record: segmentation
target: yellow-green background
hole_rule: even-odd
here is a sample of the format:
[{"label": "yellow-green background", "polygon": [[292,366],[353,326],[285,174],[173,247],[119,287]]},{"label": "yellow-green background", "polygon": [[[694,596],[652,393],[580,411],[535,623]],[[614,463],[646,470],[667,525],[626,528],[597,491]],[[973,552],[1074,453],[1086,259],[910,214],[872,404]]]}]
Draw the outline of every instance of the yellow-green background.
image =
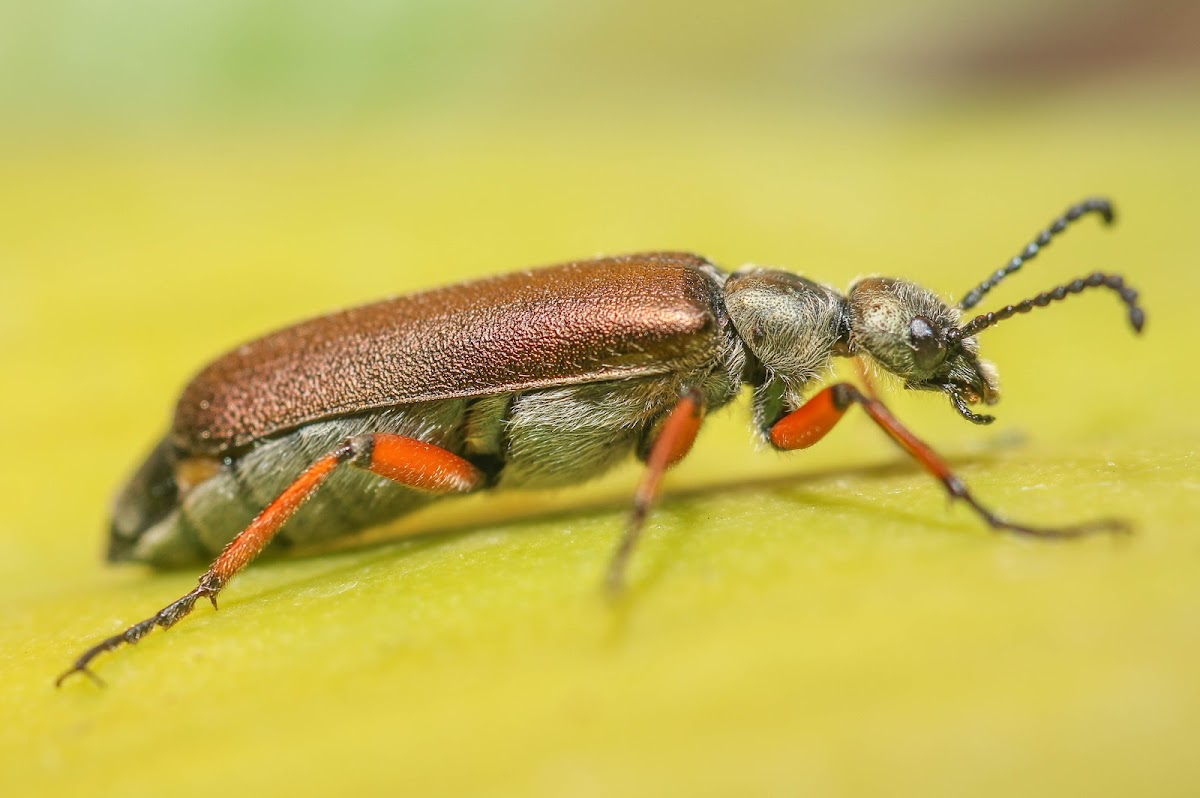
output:
[{"label": "yellow-green background", "polygon": [[[1195,353],[1200,281],[1198,16],[1188,2],[1015,3],[525,2],[521,3],[15,2],[0,4],[0,421],[0,795],[396,794],[1193,795],[1200,791],[1200,514]],[[51,681],[81,649],[191,588],[197,573],[107,567],[101,560],[108,497],[166,424],[174,394],[199,365],[237,342],[303,316],[397,292],[539,263],[644,248],[691,248],[725,265],[780,264],[841,286],[868,271],[908,276],[956,296],[1000,265],[1067,204],[1094,192],[1114,196],[1122,219],[1110,232],[1089,219],[986,301],[984,309],[1098,268],[1122,272],[1142,291],[1150,322],[1137,340],[1112,296],[1088,295],[989,332],[983,344],[1001,368],[1006,395],[993,428],[969,426],[936,397],[895,394],[894,409],[946,453],[983,498],[1015,517],[1049,523],[1112,514],[1138,523],[1132,540],[1042,544],[989,534],[856,415],[813,451],[787,456],[753,450],[743,407],[714,419],[653,517],[623,604],[607,606],[598,588],[636,471],[631,467],[579,492],[466,500],[400,526],[434,535],[257,565],[179,627],[96,663],[108,689],[78,679],[55,691]]]}]

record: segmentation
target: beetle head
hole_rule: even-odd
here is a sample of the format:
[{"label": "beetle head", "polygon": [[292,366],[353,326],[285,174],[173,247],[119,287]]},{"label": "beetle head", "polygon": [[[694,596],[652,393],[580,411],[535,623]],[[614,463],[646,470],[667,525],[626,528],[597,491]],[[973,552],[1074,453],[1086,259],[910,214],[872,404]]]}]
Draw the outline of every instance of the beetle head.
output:
[{"label": "beetle head", "polygon": [[995,417],[973,413],[968,406],[981,403],[992,405],[999,400],[998,373],[991,363],[978,357],[978,344],[974,336],[962,336],[960,326],[961,312],[931,292],[913,283],[889,278],[871,277],[855,282],[849,293],[852,350],[868,355],[883,369],[903,380],[906,388],[944,392],[962,416],[976,423],[990,423]]},{"label": "beetle head", "polygon": [[844,299],[827,287],[788,273],[750,268],[733,274],[726,284],[726,306],[739,335],[771,377],[781,378],[795,407],[802,403],[801,394],[808,380],[816,376],[831,355],[866,355],[911,389],[943,392],[963,418],[983,425],[994,420],[993,416],[973,413],[971,405],[996,403],[1000,398],[996,367],[979,357],[977,334],[1006,320],[1098,287],[1111,290],[1124,303],[1131,328],[1140,333],[1146,320],[1136,292],[1120,275],[1096,272],[963,322],[963,312],[975,307],[987,293],[1034,258],[1057,236],[1085,215],[1097,214],[1108,224],[1114,219],[1113,207],[1107,199],[1092,198],[1073,206],[1046,228],[1014,258],[967,293],[957,305],[950,305],[915,283],[874,276],[857,281]]}]

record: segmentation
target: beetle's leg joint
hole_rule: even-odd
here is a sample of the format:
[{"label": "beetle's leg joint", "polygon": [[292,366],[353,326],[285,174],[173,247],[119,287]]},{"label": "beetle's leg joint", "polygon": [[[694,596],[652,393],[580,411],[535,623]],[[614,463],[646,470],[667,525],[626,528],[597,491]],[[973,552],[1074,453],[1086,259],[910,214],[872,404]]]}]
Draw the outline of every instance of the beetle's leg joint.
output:
[{"label": "beetle's leg joint", "polygon": [[362,468],[369,468],[373,456],[375,436],[369,433],[354,436],[346,439],[335,449],[334,454],[337,459],[338,463],[347,463]]},{"label": "beetle's leg joint", "polygon": [[218,609],[216,597],[227,581],[220,576],[212,571],[208,571],[200,577],[198,586],[196,589],[197,596],[203,596],[208,598],[214,609]]},{"label": "beetle's leg joint", "polygon": [[835,383],[831,388],[831,397],[835,408],[839,411],[844,411],[852,404],[856,401],[863,401],[864,397],[860,393],[854,386],[848,383]]}]

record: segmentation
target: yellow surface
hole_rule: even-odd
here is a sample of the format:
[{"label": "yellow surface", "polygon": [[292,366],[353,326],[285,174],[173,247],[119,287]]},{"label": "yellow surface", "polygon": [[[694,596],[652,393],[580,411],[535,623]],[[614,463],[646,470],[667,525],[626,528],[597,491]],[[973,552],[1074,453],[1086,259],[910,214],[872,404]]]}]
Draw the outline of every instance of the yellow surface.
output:
[{"label": "yellow surface", "polygon": [[[149,151],[47,153],[7,169],[9,240],[3,290],[10,454],[4,464],[0,710],[0,793],[201,794],[218,781],[275,792],[290,788],[509,791],[557,794],[678,787],[693,793],[728,793],[740,786],[803,791],[1009,794],[1021,785],[1109,794],[1184,792],[1200,775],[1193,752],[1200,729],[1200,598],[1194,369],[1185,368],[1200,254],[1184,189],[1197,184],[1189,137],[1166,130],[1150,150],[1136,129],[1113,124],[1033,189],[1002,150],[1068,135],[1059,122],[997,133],[987,120],[966,119],[973,133],[931,148],[918,128],[906,148],[884,153],[778,122],[752,155],[738,150],[699,172],[659,135],[651,157],[604,150],[593,165],[537,157],[542,142],[519,129],[499,139],[511,157],[462,162],[441,146],[416,170],[400,154],[437,138],[384,129],[351,141],[315,138],[283,159],[259,141],[193,144],[185,160]],[[1117,513],[1139,523],[1133,540],[1047,545],[991,535],[902,460],[863,418],[854,417],[814,451],[787,457],[752,451],[737,408],[706,431],[637,553],[628,600],[616,611],[600,600],[599,579],[618,532],[631,470],[586,491],[553,496],[551,515],[496,523],[492,503],[474,500],[411,526],[462,532],[254,567],[227,589],[219,614],[202,607],[180,627],[97,662],[107,690],[80,679],[55,692],[50,681],[83,647],[189,589],[196,574],[106,568],[99,561],[106,497],[164,424],[174,389],[208,356],[259,330],[321,309],[469,274],[594,252],[689,244],[732,266],[745,259],[791,264],[839,284],[881,266],[959,292],[1003,260],[1068,200],[1102,187],[1118,198],[1124,218],[1113,232],[1085,223],[996,297],[1012,299],[1097,266],[1123,271],[1143,290],[1150,321],[1142,341],[1128,334],[1113,298],[1092,295],[999,329],[985,339],[1008,390],[995,428],[972,428],[935,397],[896,396],[896,409],[945,450],[982,497],[1015,516],[1048,522]],[[687,177],[676,219],[646,221],[662,197],[629,186],[664,186]],[[504,513],[539,513],[542,498],[507,498]],[[719,151],[728,127],[708,132]],[[1140,153],[1137,164],[1101,154]]]},{"label": "yellow surface", "polygon": [[[663,104],[600,94],[564,106],[462,107],[344,125],[214,124],[112,135],[81,130],[6,134],[0,154],[0,324],[6,452],[0,472],[0,795],[418,794],[1193,795],[1200,791],[1200,424],[1195,413],[1200,200],[1194,92],[1169,85],[1158,89],[888,111],[767,102],[763,97],[709,107],[683,95]],[[865,418],[853,415],[815,450],[786,456],[753,450],[743,405],[712,420],[689,461],[674,473],[631,570],[632,590],[617,608],[602,600],[600,582],[636,471],[630,468],[576,492],[469,499],[408,520],[398,531],[439,533],[253,566],[223,593],[220,613],[203,606],[181,625],[95,663],[108,688],[78,678],[56,692],[52,680],[84,648],[192,588],[196,573],[108,567],[100,561],[108,497],[164,427],[177,389],[206,360],[242,340],[310,314],[419,287],[575,257],[648,248],[692,248],[731,268],[748,261],[786,266],[843,287],[863,272],[905,275],[957,296],[1002,264],[1065,205],[1094,192],[1112,195],[1122,218],[1112,231],[1087,220],[983,303],[986,310],[1098,268],[1124,273],[1142,292],[1149,322],[1141,340],[1129,333],[1114,297],[1092,294],[1005,324],[982,339],[1006,390],[993,428],[971,426],[935,396],[893,395],[895,412],[944,451],[981,498],[1013,517],[1048,523],[1117,514],[1137,523],[1133,537],[1048,545],[991,534],[906,461]]]}]

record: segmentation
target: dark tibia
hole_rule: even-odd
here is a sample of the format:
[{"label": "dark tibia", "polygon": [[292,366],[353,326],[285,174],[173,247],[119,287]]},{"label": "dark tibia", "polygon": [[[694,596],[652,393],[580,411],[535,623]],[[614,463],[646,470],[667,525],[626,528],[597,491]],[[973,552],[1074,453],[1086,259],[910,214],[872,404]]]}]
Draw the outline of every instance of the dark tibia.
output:
[{"label": "dark tibia", "polygon": [[70,668],[57,678],[55,685],[60,686],[67,678],[76,673],[84,674],[98,684],[103,685],[103,681],[88,667],[92,660],[101,654],[126,644],[133,645],[156,627],[169,628],[191,613],[197,601],[203,597],[208,597],[215,610],[217,606],[216,597],[222,586],[219,580],[210,573],[206,573],[196,588],[162,609],[153,616],[129,627],[121,633],[108,638],[85,651]]}]

